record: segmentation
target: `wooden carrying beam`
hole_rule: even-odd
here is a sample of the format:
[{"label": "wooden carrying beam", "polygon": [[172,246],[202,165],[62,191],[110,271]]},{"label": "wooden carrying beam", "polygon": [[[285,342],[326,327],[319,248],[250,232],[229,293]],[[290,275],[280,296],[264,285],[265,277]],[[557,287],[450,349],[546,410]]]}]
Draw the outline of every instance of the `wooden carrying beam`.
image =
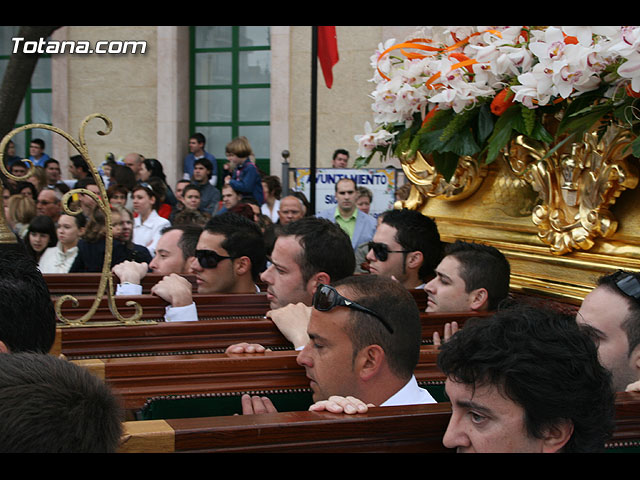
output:
[{"label": "wooden carrying beam", "polygon": [[[73,362],[90,370],[105,381],[122,401],[124,408],[131,410],[141,409],[149,399],[162,396],[221,394],[240,392],[274,391],[300,389],[309,390],[309,382],[304,369],[296,363],[297,351],[288,350],[267,352],[263,354],[206,354],[154,356],[77,360]],[[436,367],[437,347],[426,345],[421,348],[419,363],[416,372],[416,378],[423,383],[443,386],[444,377]]]},{"label": "wooden carrying beam", "polygon": [[[66,294],[75,295],[95,295],[98,289],[102,275],[101,273],[63,273],[59,274],[42,274],[52,296],[58,296]],[[152,273],[147,273],[140,282],[144,293],[149,293],[152,286],[162,280],[163,275]],[[197,288],[195,275],[181,275],[191,282],[195,293]],[[119,281],[118,277],[112,273],[113,283],[115,286]]]},{"label": "wooden carrying beam", "polygon": [[[291,412],[242,416],[211,417],[124,422],[124,434],[120,452],[125,453],[216,452],[231,452],[254,453],[260,452],[331,453],[429,453],[452,452],[441,444],[451,413],[451,406],[448,402],[439,404],[373,408],[367,414],[350,415],[321,412]],[[640,445],[640,393],[618,393],[616,401],[616,426],[612,438],[604,445],[608,451],[637,451]]]}]

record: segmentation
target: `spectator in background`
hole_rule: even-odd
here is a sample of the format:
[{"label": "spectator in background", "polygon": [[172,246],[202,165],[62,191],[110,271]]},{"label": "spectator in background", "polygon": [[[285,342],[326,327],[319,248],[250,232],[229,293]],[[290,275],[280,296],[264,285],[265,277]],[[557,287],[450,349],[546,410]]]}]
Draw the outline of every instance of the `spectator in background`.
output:
[{"label": "spectator in background", "polygon": [[160,236],[162,229],[170,225],[169,220],[160,216],[157,211],[158,203],[158,199],[157,195],[151,187],[139,184],[133,189],[132,194],[134,211],[137,215],[134,224],[133,242],[147,248],[152,256],[155,254],[155,247]]},{"label": "spectator in background", "polygon": [[46,178],[46,186],[49,188],[57,188],[64,193],[70,190],[69,186],[62,181],[61,174],[61,168],[59,163],[55,158],[50,158],[45,162],[44,167]]},{"label": "spectator in background", "polygon": [[359,210],[367,214],[370,214],[370,210],[373,197],[372,191],[365,187],[358,187],[356,197],[356,205]]},{"label": "spectator in background", "polygon": [[31,141],[29,149],[30,153],[29,159],[35,164],[33,165],[44,167],[44,163],[51,157],[44,152],[45,148],[45,143],[42,139],[36,138]]},{"label": "spectator in background", "polygon": [[193,180],[195,161],[201,158],[206,158],[211,164],[211,174],[208,181],[214,186],[217,184],[218,176],[218,171],[216,158],[211,154],[205,150],[206,139],[204,135],[200,133],[194,133],[189,139],[189,149],[190,153],[185,157],[183,165],[183,178],[189,180]]},{"label": "spectator in background", "polygon": [[141,165],[139,182],[149,182],[151,178],[156,178],[164,184],[165,192],[165,202],[173,208],[177,203],[176,197],[166,180],[166,176],[163,170],[162,164],[156,159],[149,159],[145,158]]},{"label": "spectator in background", "polygon": [[137,153],[130,153],[125,156],[124,161],[125,165],[130,168],[134,175],[136,181],[140,181],[140,172],[144,158],[143,156]]},{"label": "spectator in background", "polygon": [[149,263],[153,258],[147,248],[141,245],[135,244],[132,242],[134,220],[132,212],[125,207],[119,205],[111,206],[112,233],[114,240],[122,243],[125,248],[126,259],[132,261]]},{"label": "spectator in background", "polygon": [[285,225],[305,217],[307,210],[304,204],[300,198],[294,195],[290,195],[283,198],[280,203],[279,214],[279,219],[278,223],[281,225]]},{"label": "spectator in background", "polygon": [[59,190],[44,188],[38,195],[36,203],[37,211],[38,215],[45,215],[50,217],[55,224],[62,212],[62,206],[61,202],[62,194]]},{"label": "spectator in background", "polygon": [[278,212],[280,208],[280,199],[282,192],[282,186],[279,177],[275,176],[265,176],[262,180],[262,184],[264,196],[264,202],[261,207],[261,213],[269,217],[272,223],[277,223],[279,218]]},{"label": "spectator in background", "polygon": [[107,190],[107,195],[109,202],[112,207],[118,205],[124,207],[127,205],[129,190],[125,186],[117,184],[112,184]]},{"label": "spectator in background", "polygon": [[42,255],[39,261],[39,268],[42,273],[68,273],[73,263],[78,252],[77,244],[84,231],[87,221],[84,215],[81,213],[77,215],[62,214],[58,222],[57,233],[58,241],[55,246],[47,248]]},{"label": "spectator in background", "polygon": [[[75,155],[70,157],[70,160],[68,168],[70,176],[77,181],[78,181],[87,177],[90,177],[89,169],[88,165],[84,159],[81,155]],[[75,184],[73,188],[77,188]]]},{"label": "spectator in background", "polygon": [[213,173],[213,165],[207,158],[199,158],[194,162],[192,184],[196,185],[199,187],[201,195],[201,201],[200,210],[214,216],[216,212],[221,196],[220,190],[209,182]]},{"label": "spectator in background", "polygon": [[220,214],[230,210],[241,202],[241,196],[229,185],[227,184],[222,187],[222,208],[216,214]]},{"label": "spectator in background", "polygon": [[33,218],[37,215],[36,204],[32,197],[17,194],[9,197],[6,219],[9,224],[9,226],[20,238],[24,238],[30,223]]},{"label": "spectator in background", "polygon": [[231,176],[224,180],[235,190],[243,196],[252,196],[261,206],[264,202],[264,196],[261,177],[256,166],[251,160],[253,153],[251,146],[247,138],[242,136],[234,139],[226,145],[225,153],[231,168]]},{"label": "spectator in background", "polygon": [[55,246],[57,242],[56,226],[51,217],[44,215],[38,215],[31,221],[27,230],[26,239],[26,248],[27,252],[36,263],[39,262],[41,256],[47,248]]},{"label": "spectator in background", "polygon": [[348,164],[349,156],[349,152],[344,149],[337,149],[334,153],[332,159],[332,168],[347,168]]}]

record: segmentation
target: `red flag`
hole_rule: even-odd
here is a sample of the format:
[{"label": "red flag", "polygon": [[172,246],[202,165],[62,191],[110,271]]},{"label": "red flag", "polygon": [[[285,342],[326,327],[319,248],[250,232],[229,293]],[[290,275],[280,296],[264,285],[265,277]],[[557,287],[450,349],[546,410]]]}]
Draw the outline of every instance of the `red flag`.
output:
[{"label": "red flag", "polygon": [[336,30],[335,26],[317,26],[318,38],[318,58],[320,63],[327,87],[330,89],[332,87],[333,79],[332,68],[339,60],[337,43]]}]

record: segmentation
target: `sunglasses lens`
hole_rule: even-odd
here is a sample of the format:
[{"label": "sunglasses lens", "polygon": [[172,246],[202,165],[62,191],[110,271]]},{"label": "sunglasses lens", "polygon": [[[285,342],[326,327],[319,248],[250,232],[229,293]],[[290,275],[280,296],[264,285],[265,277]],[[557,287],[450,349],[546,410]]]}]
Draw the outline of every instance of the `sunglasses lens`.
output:
[{"label": "sunglasses lens", "polygon": [[196,257],[202,268],[214,268],[217,266],[218,262],[215,256],[215,252],[209,251],[204,250],[196,252]]},{"label": "sunglasses lens", "polygon": [[369,246],[370,250],[373,250],[375,256],[379,261],[383,262],[387,260],[388,256],[388,250],[386,245],[381,243],[369,242]]},{"label": "sunglasses lens", "polygon": [[327,286],[322,286],[316,290],[313,301],[313,306],[318,310],[323,311],[327,311],[331,309],[333,305],[334,298],[334,291]]}]

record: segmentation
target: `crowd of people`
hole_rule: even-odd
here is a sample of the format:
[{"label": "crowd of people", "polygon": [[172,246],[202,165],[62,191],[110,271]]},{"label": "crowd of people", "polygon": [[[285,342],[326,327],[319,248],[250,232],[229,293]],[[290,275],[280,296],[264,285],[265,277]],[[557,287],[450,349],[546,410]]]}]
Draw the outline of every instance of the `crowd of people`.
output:
[{"label": "crowd of people", "polygon": [[[452,416],[442,443],[459,451],[588,452],[601,450],[613,427],[614,393],[640,387],[640,275],[622,271],[602,278],[574,316],[548,306],[533,306],[510,295],[510,265],[504,254],[492,246],[467,241],[442,242],[435,220],[410,209],[390,210],[373,217],[366,211],[372,196],[346,177],[335,184],[336,206],[315,215],[304,196],[294,191],[283,194],[278,177],[260,174],[246,138],[234,139],[227,147],[228,167],[219,172],[205,150],[202,136],[192,137],[184,175],[172,189],[167,184],[159,161],[130,153],[121,165],[112,161],[105,170],[108,198],[104,201],[90,176],[73,173],[76,184],[90,191],[71,199],[70,208],[82,213],[71,215],[61,207],[63,192],[55,187],[50,176],[31,202],[23,202],[31,193],[15,181],[6,204],[10,226],[24,242],[26,253],[42,272],[102,271],[107,221],[97,203],[108,204],[113,232],[112,270],[119,279],[116,295],[136,295],[142,293],[141,279],[151,271],[163,277],[150,291],[168,302],[164,321],[198,321],[198,311],[186,273],[195,275],[198,294],[265,292],[270,305],[267,315],[298,352],[298,363],[306,369],[315,402],[309,409],[341,413],[362,413],[373,407],[436,403],[428,391],[418,385],[414,374],[423,340],[419,309],[410,291],[421,288],[428,297],[426,312],[487,312],[459,327],[454,321],[433,335],[433,343],[441,349],[437,363],[446,376],[446,391],[452,406]],[[12,324],[11,310],[47,304],[33,300],[34,305],[0,305],[0,350],[6,353],[20,352],[20,334],[3,324]],[[51,338],[51,310],[37,312],[21,328],[47,330],[37,351],[47,351]],[[243,415],[276,411],[268,397],[245,395],[242,400]],[[267,349],[258,343],[243,342],[230,345],[226,354],[262,354]],[[0,279],[0,303],[18,288],[29,288],[7,275]],[[80,161],[69,172],[86,172]],[[13,271],[19,263],[11,261],[2,268]],[[216,189],[214,179],[223,178],[222,192]],[[32,270],[23,266],[16,278]]]}]

